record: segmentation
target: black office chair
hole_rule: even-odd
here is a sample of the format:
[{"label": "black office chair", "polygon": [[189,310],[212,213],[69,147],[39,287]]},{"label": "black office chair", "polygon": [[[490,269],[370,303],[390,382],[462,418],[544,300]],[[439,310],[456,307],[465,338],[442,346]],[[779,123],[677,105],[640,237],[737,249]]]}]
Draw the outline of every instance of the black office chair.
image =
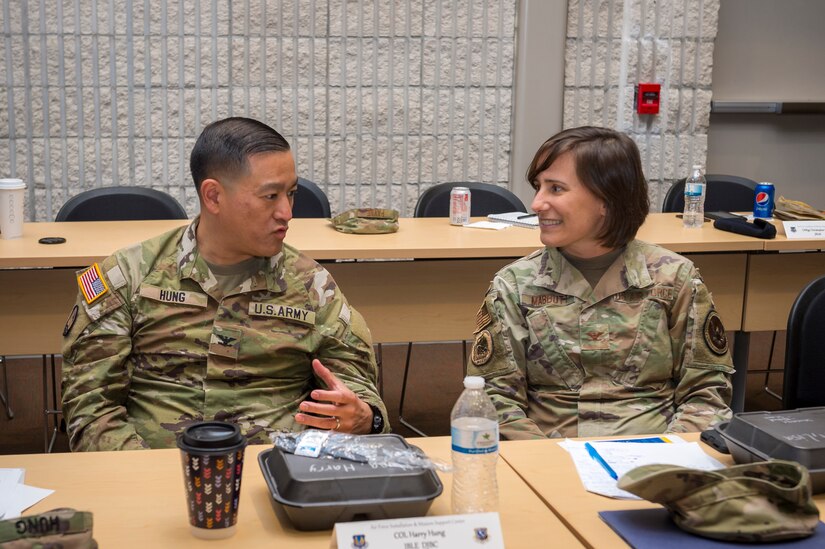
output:
[{"label": "black office chair", "polygon": [[[713,211],[752,211],[754,203],[754,191],[757,183],[753,180],[742,177],[718,174],[706,174],[707,192],[705,200],[704,210],[708,212]],[[684,212],[684,193],[685,179],[680,179],[667,191],[662,208],[662,212]]]},{"label": "black office chair", "polygon": [[[126,186],[113,186],[97,188],[81,192],[65,202],[58,212],[55,220],[59,222],[178,219],[187,219],[187,213],[177,200],[167,193],[150,188]],[[42,355],[42,362],[44,413],[44,436],[45,452],[51,452],[60,425],[56,417],[62,413],[57,405],[57,388],[55,355]],[[48,365],[51,370],[52,409],[48,408]],[[49,417],[55,418],[51,435],[49,435]],[[50,356],[50,364],[46,363]]]},{"label": "black office chair", "polygon": [[331,208],[327,197],[322,189],[317,185],[311,181],[299,177],[297,181],[298,187],[293,206],[293,218],[331,218]]},{"label": "black office chair", "polygon": [[[704,176],[708,184],[704,207],[705,212],[717,211],[740,212],[747,212],[752,211],[754,203],[754,193],[757,182],[747,178],[736,176],[720,174],[708,174]],[[686,179],[680,179],[667,191],[662,208],[662,212],[684,212],[684,188]],[[768,362],[763,385],[763,390],[776,399],[782,398],[769,387],[772,362],[776,341],[777,332],[774,332],[772,337]]]},{"label": "black office chair", "polygon": [[[495,185],[484,183],[442,183],[425,190],[419,197],[414,210],[414,217],[449,217],[449,203],[450,191],[455,187],[468,187],[471,193],[471,216],[485,216],[490,214],[517,211],[523,212],[527,211],[521,200],[513,193],[507,189]],[[399,422],[406,427],[421,436],[428,436],[424,432],[410,423],[403,414],[413,343],[408,342],[403,379],[399,403]],[[462,340],[462,363],[466,373],[467,351],[467,341]],[[478,302],[481,303],[481,295]]]},{"label": "black office chair", "polygon": [[91,189],[74,196],[64,203],[56,217],[56,221],[61,222],[171,219],[187,219],[187,213],[177,200],[167,193],[151,188],[127,186],[113,186]]},{"label": "black office chair", "polygon": [[471,216],[485,216],[490,214],[516,211],[527,212],[523,203],[515,194],[505,188],[485,183],[469,183],[442,183],[429,188],[420,195],[414,210],[414,217],[449,217],[450,193],[454,187],[468,187],[471,193]]},{"label": "black office chair", "polygon": [[792,409],[825,405],[825,340],[822,336],[822,328],[825,324],[825,275],[809,283],[800,293],[793,304],[788,318],[782,403],[783,409]]}]

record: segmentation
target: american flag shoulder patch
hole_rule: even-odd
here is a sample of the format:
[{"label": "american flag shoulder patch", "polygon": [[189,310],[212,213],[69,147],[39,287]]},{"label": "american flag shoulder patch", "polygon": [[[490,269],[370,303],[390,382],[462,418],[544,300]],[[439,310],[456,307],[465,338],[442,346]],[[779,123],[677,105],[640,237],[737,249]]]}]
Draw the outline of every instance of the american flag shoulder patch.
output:
[{"label": "american flag shoulder patch", "polygon": [[96,262],[77,277],[79,287],[87,303],[90,304],[103,295],[109,290],[108,286],[103,278],[98,264]]}]

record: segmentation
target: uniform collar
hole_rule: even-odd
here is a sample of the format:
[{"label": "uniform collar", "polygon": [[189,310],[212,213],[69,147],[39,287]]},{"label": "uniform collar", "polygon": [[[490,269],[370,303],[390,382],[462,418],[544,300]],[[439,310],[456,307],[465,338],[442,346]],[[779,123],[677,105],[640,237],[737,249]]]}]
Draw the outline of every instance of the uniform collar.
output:
[{"label": "uniform collar", "polygon": [[[199,220],[199,215],[183,231],[178,250],[178,266],[181,277],[191,279],[200,285],[207,293],[218,289],[218,284],[214,275],[210,270],[206,262],[199,254],[197,242],[196,231]],[[243,293],[254,291],[266,290],[275,293],[283,293],[286,289],[286,284],[284,268],[286,245],[281,252],[274,256],[267,258],[266,269],[260,270],[241,283],[239,291]]]},{"label": "uniform collar", "polygon": [[638,241],[634,240],[627,244],[625,251],[610,266],[595,288],[591,288],[584,278],[567,260],[557,248],[546,247],[541,256],[539,272],[534,281],[535,285],[561,294],[574,296],[588,303],[595,303],[608,296],[616,294],[631,288],[643,288],[652,284],[653,280],[647,267],[643,246]]}]

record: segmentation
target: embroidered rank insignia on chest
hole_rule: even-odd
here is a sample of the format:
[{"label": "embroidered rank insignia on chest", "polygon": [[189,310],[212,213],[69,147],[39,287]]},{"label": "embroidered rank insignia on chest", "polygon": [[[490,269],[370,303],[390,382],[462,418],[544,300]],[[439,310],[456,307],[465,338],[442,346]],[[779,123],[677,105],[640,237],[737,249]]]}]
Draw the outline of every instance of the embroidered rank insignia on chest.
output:
[{"label": "embroidered rank insignia on chest", "polygon": [[109,290],[108,286],[103,278],[98,264],[96,262],[77,277],[78,284],[81,291],[87,304],[91,304]]},{"label": "embroidered rank insignia on chest", "polygon": [[249,316],[259,316],[277,318],[293,321],[314,326],[315,324],[315,312],[291,306],[265,302],[250,302],[248,312]]},{"label": "embroidered rank insignia on chest", "polygon": [[728,343],[725,330],[720,317],[716,311],[712,310],[707,315],[704,325],[704,338],[706,343],[712,352],[720,356],[725,354],[728,350]]}]

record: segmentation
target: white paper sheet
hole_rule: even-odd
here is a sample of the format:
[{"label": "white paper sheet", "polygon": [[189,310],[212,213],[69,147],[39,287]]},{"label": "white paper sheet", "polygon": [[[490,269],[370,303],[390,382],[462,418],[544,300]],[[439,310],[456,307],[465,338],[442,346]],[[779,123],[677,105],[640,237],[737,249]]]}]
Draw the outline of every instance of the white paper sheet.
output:
[{"label": "white paper sheet", "polygon": [[24,469],[0,469],[0,518],[5,519],[15,518],[19,516],[27,509],[54,492],[54,490],[40,488],[22,484],[26,474]]},{"label": "white paper sheet", "polygon": [[493,230],[499,230],[507,228],[512,225],[506,223],[486,221],[478,221],[464,225],[465,228],[473,228]]},{"label": "white paper sheet", "polygon": [[[614,471],[619,478],[629,470],[643,465],[659,463],[674,465],[704,470],[711,470],[724,468],[723,464],[712,458],[703,451],[697,442],[687,443],[673,435],[666,435],[674,443],[646,443],[595,441],[589,442]],[[570,453],[585,489],[591,492],[619,499],[641,499],[636,496],[616,487],[617,482],[600,463],[592,458],[585,446],[585,442],[568,440],[558,443]]]}]

